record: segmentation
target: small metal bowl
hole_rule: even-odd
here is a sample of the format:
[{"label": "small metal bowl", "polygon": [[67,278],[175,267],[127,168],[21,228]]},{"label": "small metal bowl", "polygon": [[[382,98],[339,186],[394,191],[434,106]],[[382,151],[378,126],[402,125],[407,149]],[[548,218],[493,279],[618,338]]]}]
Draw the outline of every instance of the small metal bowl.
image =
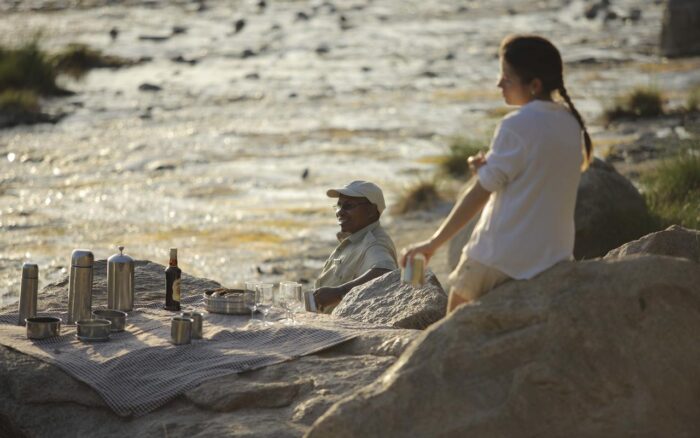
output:
[{"label": "small metal bowl", "polygon": [[87,320],[80,320],[76,322],[77,328],[77,338],[81,340],[90,342],[95,341],[108,341],[111,328],[111,322],[106,319],[91,319]]},{"label": "small metal bowl", "polygon": [[119,310],[111,309],[98,309],[91,312],[96,319],[105,319],[111,321],[111,332],[120,332],[124,331],[127,313]]},{"label": "small metal bowl", "polygon": [[240,289],[220,289],[212,291],[205,291],[204,298],[206,310],[211,313],[216,313],[240,315],[250,314],[250,310],[247,308],[245,300],[247,295],[253,294],[251,293],[253,292]]},{"label": "small metal bowl", "polygon": [[25,319],[27,334],[27,338],[32,339],[45,339],[51,337],[60,335],[61,319],[57,317],[31,317]]}]

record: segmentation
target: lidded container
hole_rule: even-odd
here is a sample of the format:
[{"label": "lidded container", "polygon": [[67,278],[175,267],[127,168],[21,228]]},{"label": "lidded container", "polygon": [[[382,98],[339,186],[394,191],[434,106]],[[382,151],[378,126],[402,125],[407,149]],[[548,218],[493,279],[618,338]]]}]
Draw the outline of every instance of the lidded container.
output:
[{"label": "lidded container", "polygon": [[25,325],[25,318],[36,317],[37,305],[38,281],[38,264],[24,263],[22,269],[21,288],[19,304],[19,312],[18,325]]},{"label": "lidded container", "polygon": [[72,324],[77,321],[91,318],[91,311],[93,272],[94,256],[90,250],[77,249],[72,252],[71,261],[71,267],[69,285],[68,324]]},{"label": "lidded container", "polygon": [[127,312],[133,310],[135,284],[134,281],[134,260],[127,255],[123,254],[124,246],[119,246],[119,254],[115,254],[110,257],[107,262],[107,274],[108,308]]}]

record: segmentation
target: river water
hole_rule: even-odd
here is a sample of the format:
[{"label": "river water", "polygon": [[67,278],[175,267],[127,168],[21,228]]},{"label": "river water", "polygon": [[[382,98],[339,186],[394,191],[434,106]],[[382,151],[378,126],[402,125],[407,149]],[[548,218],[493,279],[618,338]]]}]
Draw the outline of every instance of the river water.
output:
[{"label": "river water", "polygon": [[[585,3],[548,0],[486,1],[365,0],[351,1],[269,1],[263,10],[253,1],[0,1],[0,38],[4,44],[21,42],[41,30],[41,46],[52,51],[72,42],[82,42],[110,54],[151,61],[122,70],[94,70],[80,81],[61,77],[61,84],[77,94],[44,102],[49,111],[67,113],[60,123],[17,127],[0,131],[0,305],[17,299],[22,262],[39,263],[43,285],[66,273],[73,248],[90,248],[98,259],[112,255],[121,244],[132,257],[167,263],[168,248],[177,246],[182,270],[230,285],[259,274],[277,280],[293,274],[270,268],[276,260],[298,259],[311,271],[320,268],[323,254],[332,247],[337,226],[325,189],[356,179],[372,180],[384,188],[388,203],[392,205],[407,185],[433,174],[435,157],[444,154],[451,137],[459,134],[487,142],[503,111],[499,90],[494,86],[498,72],[496,49],[502,37],[513,32],[535,32],[551,38],[559,47],[567,64],[569,90],[586,118],[595,119],[610,96],[631,86],[668,83],[681,90],[694,73],[662,68],[654,53],[660,29],[662,6],[655,1],[612,1],[619,17],[641,12],[639,20],[583,19]],[[594,137],[611,143],[610,135],[592,121]],[[389,213],[382,220],[392,226],[403,219]],[[140,90],[142,84],[157,85],[160,91]],[[237,19],[245,19],[243,30],[234,31]]]}]

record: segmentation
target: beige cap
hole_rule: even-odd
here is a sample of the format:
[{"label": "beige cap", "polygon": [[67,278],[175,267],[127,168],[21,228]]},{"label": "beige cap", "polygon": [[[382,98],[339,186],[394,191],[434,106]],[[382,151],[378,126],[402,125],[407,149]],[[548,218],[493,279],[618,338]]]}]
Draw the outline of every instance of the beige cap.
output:
[{"label": "beige cap", "polygon": [[351,182],[342,188],[336,189],[330,189],[326,192],[328,197],[337,198],[343,195],[353,197],[363,197],[368,199],[368,201],[376,206],[379,213],[381,214],[384,210],[386,206],[382,190],[376,184],[366,181],[357,180]]}]

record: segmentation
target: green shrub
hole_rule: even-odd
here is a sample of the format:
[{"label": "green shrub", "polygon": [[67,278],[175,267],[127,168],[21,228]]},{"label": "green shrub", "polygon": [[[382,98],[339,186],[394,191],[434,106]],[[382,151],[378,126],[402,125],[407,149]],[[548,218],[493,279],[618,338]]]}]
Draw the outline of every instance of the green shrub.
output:
[{"label": "green shrub", "polygon": [[687,98],[686,105],[686,110],[692,112],[700,110],[700,84],[691,89]]},{"label": "green shrub", "polygon": [[105,55],[99,50],[91,48],[84,44],[74,43],[67,46],[59,52],[51,56],[51,61],[57,71],[61,73],[69,75],[77,79],[83,77],[90,69],[97,68],[117,68],[135,63],[133,61],[123,58],[113,56]]},{"label": "green shrub", "polygon": [[442,171],[454,177],[466,179],[468,176],[468,170],[467,157],[475,155],[480,151],[486,150],[484,145],[477,141],[467,139],[463,137],[458,137],[453,139],[449,146],[449,154],[443,158],[440,164]]},{"label": "green shrub", "polygon": [[36,40],[17,48],[10,48],[0,47],[0,92],[8,90],[31,90],[41,95],[52,95],[64,93],[56,84],[56,71],[45,55],[39,48]]},{"label": "green shrub", "polygon": [[429,181],[421,180],[404,190],[399,199],[396,205],[392,208],[392,212],[396,214],[403,214],[414,211],[425,210],[429,210],[434,208],[443,200],[439,193],[436,181]]},{"label": "green shrub", "polygon": [[662,226],[676,224],[695,229],[700,228],[700,144],[673,158],[663,161],[659,167],[643,177],[642,181],[647,188],[645,195],[650,211],[659,221]]},{"label": "green shrub", "polygon": [[36,92],[28,90],[7,90],[0,93],[0,111],[11,113],[38,113],[40,110],[39,100]]},{"label": "green shrub", "polygon": [[608,122],[623,118],[655,117],[663,114],[663,97],[660,91],[654,88],[644,87],[634,89],[625,95],[616,98],[613,106],[605,110],[604,115],[605,120]]}]

